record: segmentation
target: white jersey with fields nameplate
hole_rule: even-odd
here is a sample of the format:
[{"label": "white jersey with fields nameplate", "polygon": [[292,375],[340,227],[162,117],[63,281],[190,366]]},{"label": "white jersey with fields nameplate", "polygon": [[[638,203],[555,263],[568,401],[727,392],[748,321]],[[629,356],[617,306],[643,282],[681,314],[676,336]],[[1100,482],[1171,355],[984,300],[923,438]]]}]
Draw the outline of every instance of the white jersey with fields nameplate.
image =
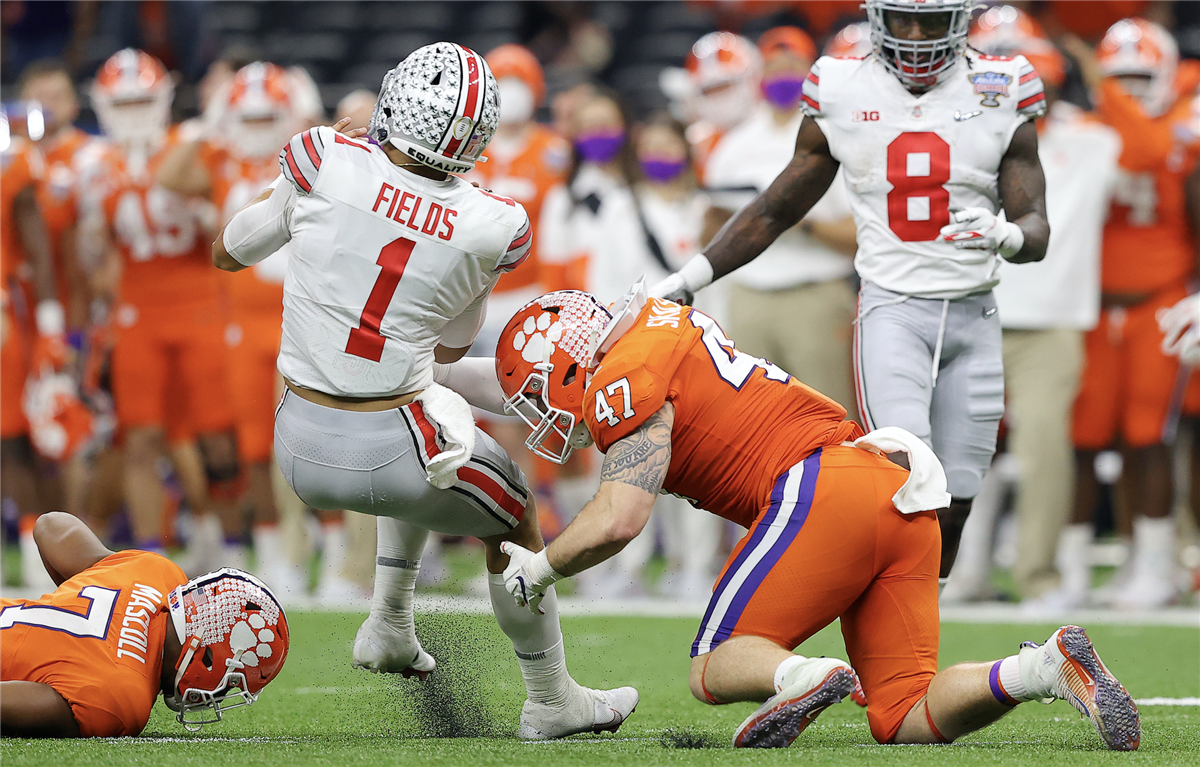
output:
[{"label": "white jersey with fields nameplate", "polygon": [[296,135],[280,155],[281,171],[298,191],[290,212],[291,258],[284,286],[283,332],[278,366],[282,375],[294,384],[336,396],[385,397],[421,390],[431,384],[435,348],[440,344],[455,348],[469,347],[478,332],[486,299],[501,275],[524,262],[532,240],[528,216],[519,204],[476,188],[454,175],[441,182],[417,176],[394,165],[380,146],[347,138],[324,126]]},{"label": "white jersey with fields nameplate", "polygon": [[1045,110],[1043,86],[1035,70],[1024,57],[991,57],[968,50],[930,91],[914,95],[872,55],[859,59],[819,58],[804,83],[802,109],[815,119],[827,139],[833,157],[840,163],[856,224],[858,248],[854,266],[862,279],[893,292],[925,298],[957,298],[989,289],[998,282],[999,256],[989,251],[959,250],[939,238],[939,230],[950,222],[950,208],[981,207],[999,213],[998,172],[1017,127]]}]

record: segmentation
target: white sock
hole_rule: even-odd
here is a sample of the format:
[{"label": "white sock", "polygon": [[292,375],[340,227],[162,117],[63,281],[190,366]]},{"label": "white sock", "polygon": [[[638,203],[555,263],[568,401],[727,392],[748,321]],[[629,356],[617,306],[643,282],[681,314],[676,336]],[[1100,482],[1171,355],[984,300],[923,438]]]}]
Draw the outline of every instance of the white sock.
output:
[{"label": "white sock", "polygon": [[794,669],[808,660],[807,656],[797,655],[793,656],[783,661],[778,665],[773,677],[773,684],[775,692],[778,693],[787,685],[787,675]]},{"label": "white sock", "polygon": [[1091,580],[1090,548],[1093,538],[1093,529],[1091,523],[1085,524],[1073,524],[1066,527],[1061,531],[1056,554],[1056,563],[1061,576],[1061,588],[1066,594],[1085,595],[1090,587]]},{"label": "white sock", "polygon": [[573,519],[579,512],[594,496],[598,488],[598,479],[589,474],[585,476],[576,477],[560,478],[555,488],[557,507],[564,525]]},{"label": "white sock", "polygon": [[334,522],[321,522],[323,572],[321,581],[334,581],[342,579],[342,565],[344,561],[346,552],[346,534],[344,525],[341,520]]},{"label": "white sock", "polygon": [[1007,657],[999,662],[999,668],[998,677],[1005,693],[1018,702],[1023,702],[1039,696],[1031,696],[1021,673],[1020,654]]},{"label": "white sock", "polygon": [[377,517],[377,552],[371,612],[386,618],[401,631],[413,631],[413,599],[423,550],[429,535],[429,531],[389,517]]},{"label": "white sock", "polygon": [[1175,547],[1175,523],[1171,517],[1159,518],[1139,517],[1136,522],[1134,551],[1135,563],[1135,572],[1139,570],[1160,579],[1169,579],[1173,571],[1176,554]]},{"label": "white sock", "polygon": [[274,572],[278,568],[283,566],[282,537],[278,524],[260,524],[253,527],[252,536],[258,568],[264,572],[270,571]]},{"label": "white sock", "polygon": [[544,614],[535,616],[527,607],[519,607],[505,588],[503,574],[488,574],[489,590],[494,613],[501,630],[512,640],[530,700],[553,707],[564,706],[574,683],[567,669],[558,613],[556,592],[553,586],[549,587],[540,606]]}]

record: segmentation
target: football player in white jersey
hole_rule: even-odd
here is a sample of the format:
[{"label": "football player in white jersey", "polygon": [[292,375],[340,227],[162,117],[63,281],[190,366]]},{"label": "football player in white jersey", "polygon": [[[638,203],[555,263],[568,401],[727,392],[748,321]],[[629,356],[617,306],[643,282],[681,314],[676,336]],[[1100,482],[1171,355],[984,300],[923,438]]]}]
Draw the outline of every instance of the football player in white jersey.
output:
[{"label": "football player in white jersey", "polygon": [[482,326],[485,301],[501,275],[524,262],[532,240],[528,217],[520,204],[476,188],[451,173],[470,171],[496,130],[500,107],[495,79],[482,56],[461,46],[444,42],[420,48],[385,76],[365,141],[319,126],[294,137],[279,156],[285,179],[231,219],[213,246],[214,264],[231,272],[250,266],[290,241],[291,257],[285,282],[283,333],[278,366],[288,386],[276,413],[275,454],[285,477],[300,498],[317,509],[348,509],[378,516],[378,551],[372,612],[355,637],[354,662],[359,667],[423,678],[436,664],[415,639],[412,609],[413,591],[428,531],[480,537],[485,544],[493,608],[501,628],[513,641],[529,695],[523,709],[518,736],[539,740],[584,732],[615,731],[638,703],[633,687],[601,692],[579,686],[568,674],[554,598],[536,616],[515,606],[501,577],[509,559],[499,548],[507,540],[538,551],[543,547],[532,497],[522,471],[492,439],[475,426],[466,400],[439,384],[443,381],[479,406],[502,414],[503,396],[474,395],[470,382],[494,377],[491,359],[461,360]]},{"label": "football player in white jersey", "polygon": [[856,388],[865,427],[900,426],[931,444],[945,468],[953,501],[940,515],[943,531],[942,577],[950,571],[962,526],[992,456],[1004,404],[1001,330],[992,294],[1001,258],[1018,264],[1043,259],[1049,236],[1034,120],[1045,108],[1041,80],[1026,59],[984,56],[965,47],[973,3],[968,0],[866,0],[873,52],[862,59],[819,58],[805,82],[801,107],[805,112],[792,161],[768,189],[733,217],[704,252],[651,290],[654,295],[678,300],[752,260],[782,233],[798,223],[826,190],[841,166],[857,227],[856,268],[862,280],[855,340]]}]

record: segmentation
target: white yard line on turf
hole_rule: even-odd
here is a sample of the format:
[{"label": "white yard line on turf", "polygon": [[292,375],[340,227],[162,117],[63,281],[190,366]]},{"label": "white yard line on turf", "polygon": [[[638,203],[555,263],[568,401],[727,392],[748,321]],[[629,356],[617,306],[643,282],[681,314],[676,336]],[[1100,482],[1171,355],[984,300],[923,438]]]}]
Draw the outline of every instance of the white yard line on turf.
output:
[{"label": "white yard line on turf", "polygon": [[1167,698],[1165,697],[1154,697],[1150,698],[1135,699],[1135,704],[1139,706],[1200,706],[1200,697]]}]

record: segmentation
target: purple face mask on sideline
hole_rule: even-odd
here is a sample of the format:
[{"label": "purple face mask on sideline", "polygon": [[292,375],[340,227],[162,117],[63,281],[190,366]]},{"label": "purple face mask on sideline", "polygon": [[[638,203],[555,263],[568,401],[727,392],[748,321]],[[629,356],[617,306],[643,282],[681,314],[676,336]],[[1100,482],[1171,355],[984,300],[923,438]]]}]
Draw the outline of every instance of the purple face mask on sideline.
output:
[{"label": "purple face mask on sideline", "polygon": [[606,163],[616,157],[624,143],[624,134],[620,132],[593,134],[584,136],[576,140],[575,145],[580,155],[586,161],[596,163]]},{"label": "purple face mask on sideline", "polygon": [[762,89],[765,96],[773,105],[779,108],[786,108],[793,107],[800,101],[804,79],[800,77],[790,76],[786,76],[768,80],[763,80]]},{"label": "purple face mask on sideline", "polygon": [[686,160],[673,160],[649,157],[640,159],[640,165],[644,175],[651,181],[661,183],[669,181],[677,177],[685,168]]}]

